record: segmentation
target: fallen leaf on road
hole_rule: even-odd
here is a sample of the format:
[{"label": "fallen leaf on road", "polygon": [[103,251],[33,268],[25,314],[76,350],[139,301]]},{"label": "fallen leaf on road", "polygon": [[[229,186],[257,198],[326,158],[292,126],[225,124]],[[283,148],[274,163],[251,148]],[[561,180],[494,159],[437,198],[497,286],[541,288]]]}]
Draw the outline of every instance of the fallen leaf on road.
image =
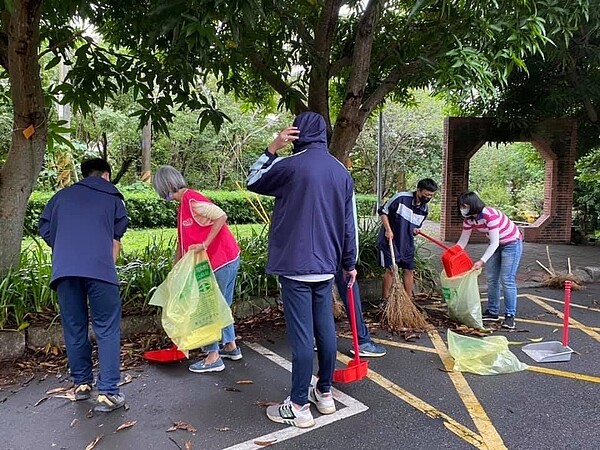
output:
[{"label": "fallen leaf on road", "polygon": [[64,398],[74,402],[75,400],[76,402],[75,393],[75,388],[72,388],[67,390],[62,393],[57,394],[52,396],[52,397],[57,398]]},{"label": "fallen leaf on road", "polygon": [[44,397],[42,398],[36,402],[33,406],[35,407],[39,406],[39,405],[47,400],[48,400],[49,397]]},{"label": "fallen leaf on road", "polygon": [[50,395],[59,393],[67,391],[73,387],[71,386],[62,386],[64,387],[59,387],[51,389],[47,391],[46,390],[46,394]]},{"label": "fallen leaf on road", "polygon": [[71,428],[72,428],[78,423],[78,419],[76,418],[72,420],[69,426]]},{"label": "fallen leaf on road", "polygon": [[99,435],[91,442],[87,446],[85,449],[86,450],[91,450],[95,448],[98,443],[103,437],[103,435]]},{"label": "fallen leaf on road", "polygon": [[279,404],[278,402],[266,401],[258,401],[254,403],[255,406],[264,407],[265,407],[271,406]]},{"label": "fallen leaf on road", "polygon": [[88,418],[88,419],[93,417],[94,415],[94,411],[92,407],[86,414],[86,418]]},{"label": "fallen leaf on road", "polygon": [[543,341],[543,338],[529,338],[528,340],[532,342],[536,342],[535,343]]},{"label": "fallen leaf on road", "polygon": [[560,329],[556,328],[551,332],[555,333]]},{"label": "fallen leaf on road", "polygon": [[133,381],[133,377],[129,374],[126,374],[122,380],[117,383],[117,387],[118,385],[119,387],[132,382]]},{"label": "fallen leaf on road", "polygon": [[277,439],[269,441],[254,441],[254,444],[259,446],[266,447],[264,446],[269,446],[277,442]]},{"label": "fallen leaf on road", "polygon": [[136,425],[137,421],[129,421],[120,425],[116,430],[118,432],[125,429],[130,428]]},{"label": "fallen leaf on road", "polygon": [[176,421],[178,422],[173,422],[173,424],[168,430],[167,428],[167,432],[171,432],[175,431],[179,429],[188,431],[192,433],[196,433],[197,429],[189,423],[181,421]]},{"label": "fallen leaf on road", "polygon": [[192,442],[189,440],[187,440],[184,444],[184,450],[193,450],[192,446]]},{"label": "fallen leaf on road", "polygon": [[249,380],[240,380],[236,382],[236,384],[245,385],[249,384],[253,384],[253,381]]}]

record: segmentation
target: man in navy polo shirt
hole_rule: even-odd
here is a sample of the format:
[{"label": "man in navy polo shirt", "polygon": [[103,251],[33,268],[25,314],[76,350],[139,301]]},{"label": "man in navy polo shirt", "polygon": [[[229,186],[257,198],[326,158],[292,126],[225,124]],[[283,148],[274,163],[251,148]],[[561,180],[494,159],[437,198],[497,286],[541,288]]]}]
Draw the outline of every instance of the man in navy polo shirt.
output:
[{"label": "man in navy polo shirt", "polygon": [[81,165],[83,180],[56,193],[45,207],[39,222],[39,233],[52,250],[52,274],[50,286],[57,291],[63,329],[71,375],[75,384],[75,400],[90,399],[93,381],[92,362],[92,348],[88,335],[88,300],[91,313],[91,320],[98,344],[99,372],[97,383],[98,396],[94,411],[109,412],[124,406],[125,401],[117,385],[120,379],[120,336],[121,302],[115,262],[120,250],[120,240],[127,228],[128,218],[122,195],[110,181],[111,168],[104,159],[97,158],[83,161]]},{"label": "man in navy polo shirt", "polygon": [[390,239],[393,243],[395,258],[398,267],[403,269],[403,279],[404,289],[412,297],[414,273],[414,237],[425,220],[428,214],[428,204],[439,187],[432,179],[426,178],[418,182],[416,192],[398,192],[385,203],[378,211],[382,222],[382,226],[377,237],[377,247],[380,252],[381,265],[386,269],[383,278],[383,299],[387,299],[390,293],[394,277],[392,270],[392,261],[390,249]]}]

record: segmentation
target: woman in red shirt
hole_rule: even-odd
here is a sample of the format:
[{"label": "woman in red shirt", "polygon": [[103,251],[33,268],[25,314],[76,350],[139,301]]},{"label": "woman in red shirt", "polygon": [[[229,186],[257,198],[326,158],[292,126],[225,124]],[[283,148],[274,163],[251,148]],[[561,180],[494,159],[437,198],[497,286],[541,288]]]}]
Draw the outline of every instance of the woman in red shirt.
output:
[{"label": "woman in red shirt", "polygon": [[[177,261],[188,251],[197,251],[206,250],[219,287],[227,303],[231,306],[233,299],[236,278],[240,262],[240,250],[236,240],[226,223],[227,217],[224,211],[199,192],[188,188],[184,178],[181,173],[171,166],[161,166],[156,172],[153,178],[153,186],[160,197],[168,201],[175,201],[179,203],[177,224],[178,232]],[[225,367],[222,358],[238,360],[243,357],[235,342],[235,332],[233,323],[222,330],[222,347],[216,342],[203,348],[207,356],[188,367],[190,371],[198,373],[223,371]]]}]

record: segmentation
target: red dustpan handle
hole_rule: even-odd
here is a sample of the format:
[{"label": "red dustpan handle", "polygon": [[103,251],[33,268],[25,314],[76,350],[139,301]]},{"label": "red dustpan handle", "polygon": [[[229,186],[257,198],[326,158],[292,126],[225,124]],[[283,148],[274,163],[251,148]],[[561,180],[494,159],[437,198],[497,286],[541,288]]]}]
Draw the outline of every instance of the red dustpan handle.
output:
[{"label": "red dustpan handle", "polygon": [[421,231],[417,234],[425,238],[439,246],[447,250],[450,248],[441,242],[429,236]]},{"label": "red dustpan handle", "polygon": [[569,339],[569,325],[570,309],[571,287],[571,281],[566,279],[565,284],[565,297],[564,302],[563,321],[562,346],[567,348]]},{"label": "red dustpan handle", "polygon": [[353,342],[353,346],[356,364],[360,363],[359,349],[357,328],[356,315],[354,304],[353,287],[348,287],[347,295],[348,297],[349,315],[352,334]]}]

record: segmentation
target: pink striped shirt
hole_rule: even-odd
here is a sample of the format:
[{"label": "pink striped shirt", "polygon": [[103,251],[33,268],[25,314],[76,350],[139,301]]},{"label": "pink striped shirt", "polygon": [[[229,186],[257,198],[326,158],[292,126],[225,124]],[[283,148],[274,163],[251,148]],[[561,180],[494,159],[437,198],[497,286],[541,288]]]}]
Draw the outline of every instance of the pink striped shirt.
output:
[{"label": "pink striped shirt", "polygon": [[481,232],[489,233],[489,231],[497,229],[499,233],[499,243],[502,245],[517,241],[522,238],[520,231],[514,222],[507,217],[504,213],[494,208],[488,207],[484,207],[482,213],[478,216],[478,220],[473,220],[470,216],[463,221],[463,230],[467,231],[470,230],[475,229]]}]

